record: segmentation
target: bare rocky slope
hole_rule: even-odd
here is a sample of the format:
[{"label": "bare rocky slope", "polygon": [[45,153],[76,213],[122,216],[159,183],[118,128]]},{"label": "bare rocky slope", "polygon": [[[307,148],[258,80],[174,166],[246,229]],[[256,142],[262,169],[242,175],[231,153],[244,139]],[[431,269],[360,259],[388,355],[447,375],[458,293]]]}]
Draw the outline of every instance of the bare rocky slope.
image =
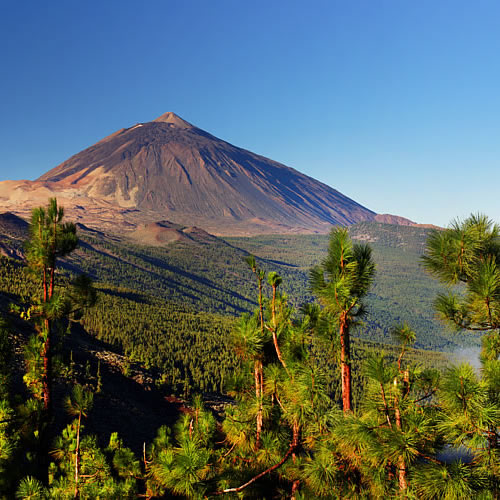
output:
[{"label": "bare rocky slope", "polygon": [[[35,181],[0,181],[0,208],[25,215],[33,205],[40,204],[50,196],[57,196],[75,219],[91,226],[137,230],[140,225],[167,220],[183,226],[196,226],[216,235],[250,235],[266,233],[327,233],[332,225],[346,225],[377,218],[376,214],[334,189],[295,170],[272,160],[232,145],[188,123],[170,111],[150,123],[141,123],[114,133],[70,158]],[[395,218],[397,223],[412,223],[402,218]],[[159,228],[149,226],[156,234]]]}]

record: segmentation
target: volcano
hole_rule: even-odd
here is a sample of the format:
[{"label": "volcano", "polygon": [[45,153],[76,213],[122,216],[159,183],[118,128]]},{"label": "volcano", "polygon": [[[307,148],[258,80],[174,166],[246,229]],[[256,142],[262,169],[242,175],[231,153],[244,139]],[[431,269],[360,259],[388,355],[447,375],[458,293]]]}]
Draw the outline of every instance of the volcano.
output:
[{"label": "volcano", "polygon": [[[46,196],[50,192],[59,197],[63,196],[65,205],[77,213],[79,219],[108,214],[108,221],[117,224],[128,221],[132,226],[163,220],[186,226],[198,226],[214,234],[233,235],[294,232],[299,233],[328,232],[332,225],[349,225],[360,221],[376,219],[376,214],[334,189],[294,169],[244,149],[235,146],[200,129],[169,111],[151,122],[137,124],[129,128],[119,130],[70,158],[32,182],[26,181],[24,186],[9,186],[10,191],[17,191],[16,200],[37,199],[36,193]],[[32,194],[23,196],[28,190]]]}]

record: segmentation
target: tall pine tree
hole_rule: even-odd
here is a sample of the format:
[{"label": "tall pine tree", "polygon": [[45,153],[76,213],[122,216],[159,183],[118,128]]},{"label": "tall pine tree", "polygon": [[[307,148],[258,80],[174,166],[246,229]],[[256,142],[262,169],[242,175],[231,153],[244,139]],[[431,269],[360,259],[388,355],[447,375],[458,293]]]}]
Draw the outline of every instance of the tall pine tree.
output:
[{"label": "tall pine tree", "polygon": [[331,231],[328,253],[322,264],[312,269],[310,275],[310,284],[312,292],[317,296],[325,311],[330,318],[338,324],[340,339],[341,351],[340,355],[341,369],[342,399],[344,412],[352,411],[352,385],[350,335],[351,329],[364,314],[365,310],[363,299],[368,292],[373,280],[375,272],[375,264],[372,258],[371,248],[364,244],[353,244],[346,228],[336,228]]}]

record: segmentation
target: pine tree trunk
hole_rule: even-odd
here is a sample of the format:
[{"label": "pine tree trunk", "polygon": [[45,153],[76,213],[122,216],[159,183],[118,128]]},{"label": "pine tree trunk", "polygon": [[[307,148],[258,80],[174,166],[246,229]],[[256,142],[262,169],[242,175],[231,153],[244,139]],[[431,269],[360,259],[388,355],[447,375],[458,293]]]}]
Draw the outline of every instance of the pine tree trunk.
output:
[{"label": "pine tree trunk", "polygon": [[272,331],[273,341],[278,359],[287,372],[288,373],[287,367],[285,362],[283,359],[279,346],[277,336],[276,305],[276,296],[277,288],[274,284],[272,287],[273,291],[272,304],[272,317],[273,327]]},{"label": "pine tree trunk", "polygon": [[407,472],[405,460],[401,457],[398,460],[398,476],[399,488],[401,492],[404,492],[407,488],[408,487],[407,480]]},{"label": "pine tree trunk", "polygon": [[343,409],[344,413],[352,411],[352,402],[351,379],[350,348],[349,328],[346,322],[345,317],[341,317],[340,324],[341,359],[341,376]]},{"label": "pine tree trunk", "polygon": [[51,399],[52,387],[51,351],[50,352],[51,347],[50,343],[51,339],[50,332],[50,325],[48,320],[45,320],[46,338],[44,345],[42,354],[43,360],[42,388],[43,392],[44,409],[46,410],[49,420],[51,415],[51,409],[52,403]]},{"label": "pine tree trunk", "polygon": [[410,374],[408,369],[406,369],[403,373],[403,396],[404,398],[407,397],[410,391]]},{"label": "pine tree trunk", "polygon": [[49,297],[48,295],[49,300],[52,298],[54,289],[54,268],[52,267],[50,271],[50,280],[49,293]]},{"label": "pine tree trunk", "polygon": [[56,259],[57,237],[57,216],[54,217],[53,230],[53,240],[52,251],[53,261],[51,267],[50,280],[50,284],[49,301],[52,297],[54,288],[54,279]]},{"label": "pine tree trunk", "polygon": [[[262,387],[262,362],[256,359],[255,364],[255,373],[256,395],[257,399],[259,402],[259,408],[258,413],[256,419],[256,448],[260,448],[260,440],[262,425],[262,394],[263,396]],[[264,318],[263,311],[262,288],[262,279],[258,278],[259,296],[259,302],[260,324],[262,338],[264,338]]]},{"label": "pine tree trunk", "polygon": [[292,441],[292,445],[294,449],[292,453],[293,462],[295,463],[296,459],[296,450],[298,446],[300,438],[300,425],[296,422],[294,422],[292,427],[293,433]]},{"label": "pine tree trunk", "polygon": [[78,498],[79,494],[78,484],[79,484],[80,461],[80,438],[81,416],[81,411],[79,414],[77,432],[77,438],[75,458],[75,483],[74,498]]},{"label": "pine tree trunk", "polygon": [[44,303],[47,302],[48,298],[47,278],[47,272],[45,268],[44,267],[43,274],[43,301]]},{"label": "pine tree trunk", "polygon": [[295,480],[292,485],[291,500],[296,500],[296,493],[298,492],[300,484],[300,480]]},{"label": "pine tree trunk", "polygon": [[45,478],[45,480],[48,484],[49,476],[49,467],[50,435],[49,430],[52,419],[52,386],[51,347],[50,324],[49,319],[44,319],[44,326],[46,337],[43,347],[42,356],[43,367],[42,380],[42,393],[44,409],[43,422],[43,426],[39,428],[40,434],[40,452],[38,458],[38,463],[41,473]]},{"label": "pine tree trunk", "polygon": [[[44,408],[48,414],[50,420],[51,400],[51,374],[50,329],[50,324],[48,319],[44,319],[44,325],[46,337],[42,354],[43,360],[43,369],[42,380],[43,394]],[[47,267],[44,265],[43,272],[43,302],[47,303],[52,296],[53,290],[53,284],[52,269],[50,275],[50,295],[49,293],[47,279]]]},{"label": "pine tree trunk", "polygon": [[392,422],[391,422],[389,410],[386,397],[384,388],[383,383],[380,383],[381,391],[381,395],[384,406],[385,416],[386,414],[386,419],[390,428],[392,429]]},{"label": "pine tree trunk", "polygon": [[[263,422],[263,366],[262,361],[258,360],[255,363],[255,373],[256,395],[259,402],[259,408],[256,420],[256,449],[260,448],[260,441]],[[264,314],[263,307],[262,284],[262,279],[258,276],[259,299],[259,303],[260,325],[262,338],[264,338]]]},{"label": "pine tree trunk", "polygon": [[48,483],[49,477],[49,465],[50,437],[49,430],[52,417],[51,382],[51,362],[49,324],[48,320],[44,320],[44,326],[47,332],[47,336],[43,346],[42,357],[43,364],[42,383],[42,393],[44,409],[42,420],[42,425],[38,427],[39,431],[39,452],[37,460],[41,476],[44,477],[44,481]]},{"label": "pine tree trunk", "polygon": [[258,278],[259,296],[259,310],[261,329],[263,335],[264,332],[264,315],[263,306],[262,285],[262,279]]},{"label": "pine tree trunk", "polygon": [[263,421],[262,392],[261,366],[263,364],[258,360],[256,360],[254,366],[255,386],[256,392],[256,396],[259,406],[259,407],[256,419],[256,442],[255,446],[257,450],[260,446],[260,439]]},{"label": "pine tree trunk", "polygon": [[[398,469],[398,476],[399,488],[402,493],[407,489],[408,485],[407,478],[407,468],[406,463],[403,457],[404,456],[400,456],[397,463]],[[400,432],[402,429],[402,422],[401,415],[399,407],[399,398],[396,398],[395,403],[395,419],[397,428]]]}]

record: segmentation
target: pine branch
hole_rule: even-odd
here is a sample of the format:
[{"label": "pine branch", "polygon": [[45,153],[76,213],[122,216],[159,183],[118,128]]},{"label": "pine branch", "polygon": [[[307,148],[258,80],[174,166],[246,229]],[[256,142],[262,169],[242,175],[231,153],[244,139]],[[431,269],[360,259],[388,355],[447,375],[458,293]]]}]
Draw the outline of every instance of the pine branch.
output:
[{"label": "pine branch", "polygon": [[424,459],[436,464],[440,465],[444,465],[446,462],[441,461],[435,458],[420,452],[418,452],[418,455]]},{"label": "pine branch", "polygon": [[221,458],[222,459],[226,458],[234,449],[237,443],[235,442],[231,447]]},{"label": "pine branch", "polygon": [[251,479],[246,483],[236,488],[231,488],[216,492],[211,495],[222,495],[228,493],[236,493],[241,491],[252,484],[259,479],[264,476],[275,470],[284,464],[296,447],[295,443],[291,443],[289,448],[287,452],[281,461],[267,469]]},{"label": "pine branch", "polygon": [[436,393],[436,389],[433,389],[432,391],[421,397],[413,402],[415,404],[420,402],[430,397]]}]

